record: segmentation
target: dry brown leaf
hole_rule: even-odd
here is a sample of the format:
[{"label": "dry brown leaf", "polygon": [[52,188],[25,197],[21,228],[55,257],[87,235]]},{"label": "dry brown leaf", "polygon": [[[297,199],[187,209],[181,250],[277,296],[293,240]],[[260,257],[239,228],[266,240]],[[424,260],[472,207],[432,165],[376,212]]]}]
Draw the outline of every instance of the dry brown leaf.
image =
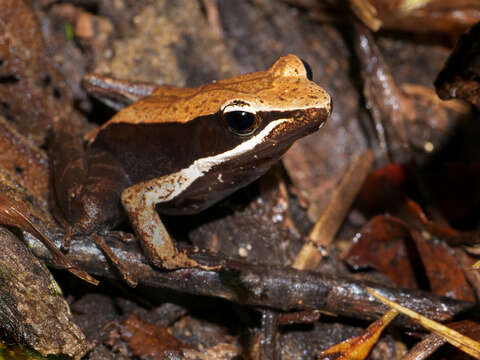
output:
[{"label": "dry brown leaf", "polygon": [[377,341],[385,327],[398,315],[398,311],[391,309],[379,319],[370,325],[360,336],[346,340],[340,343],[335,345],[324,351],[319,355],[318,359],[324,359],[329,357],[329,355],[335,354],[335,358],[338,360],[361,360],[366,358]]}]

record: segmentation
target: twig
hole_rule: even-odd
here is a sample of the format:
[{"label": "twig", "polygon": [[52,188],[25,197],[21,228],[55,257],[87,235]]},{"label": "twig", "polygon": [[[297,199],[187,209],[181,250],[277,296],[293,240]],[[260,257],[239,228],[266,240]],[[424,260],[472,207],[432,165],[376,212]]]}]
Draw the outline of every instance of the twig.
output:
[{"label": "twig", "polygon": [[292,312],[288,313],[280,314],[278,318],[278,322],[279,326],[284,325],[301,324],[317,322],[321,315],[321,312],[317,310],[309,310],[311,311]]},{"label": "twig", "polygon": [[261,320],[262,334],[259,349],[259,360],[278,360],[278,355],[276,351],[277,332],[278,326],[278,313],[275,311],[267,309],[262,311],[262,322]]},{"label": "twig", "polygon": [[365,100],[373,121],[379,144],[379,148],[383,151],[388,161],[408,161],[411,156],[409,149],[409,141],[407,123],[415,115],[415,109],[409,99],[405,98],[395,83],[390,69],[386,63],[370,31],[358,22],[354,22],[354,43],[360,69],[362,75]]},{"label": "twig", "polygon": [[413,347],[410,350],[406,355],[401,358],[401,360],[421,360],[429,358],[431,354],[437,350],[441,346],[447,342],[436,334],[430,334],[424,339]]},{"label": "twig", "polygon": [[202,0],[202,2],[206,12],[208,22],[211,30],[213,34],[216,39],[222,39],[223,33],[220,19],[220,15],[218,9],[218,5],[216,0]]},{"label": "twig", "polygon": [[[381,316],[388,308],[370,296],[365,287],[373,288],[392,299],[438,321],[446,321],[458,314],[474,307],[474,303],[454,300],[418,290],[389,288],[373,283],[355,280],[350,277],[301,271],[289,268],[261,265],[255,265],[239,261],[227,261],[225,268],[214,271],[190,268],[171,271],[162,271],[151,267],[136,243],[125,244],[117,241],[110,241],[109,246],[116,255],[130,270],[137,277],[139,284],[160,288],[167,288],[186,293],[200,295],[215,296],[246,305],[268,307],[285,311],[302,310],[320,310],[367,320],[374,320]],[[114,279],[119,279],[116,270],[110,267],[104,256],[89,238],[74,239],[68,257],[80,267],[89,273]],[[55,268],[55,265],[48,250],[30,234],[24,232],[25,240],[35,254]],[[47,228],[49,238],[54,239],[58,247],[61,242],[61,232],[54,228]],[[400,317],[396,323],[412,327],[412,322]]]},{"label": "twig", "polygon": [[377,9],[367,0],[350,0],[350,7],[357,17],[369,28],[373,31],[377,31],[383,26],[382,21],[378,18]]},{"label": "twig", "polygon": [[316,246],[326,247],[330,244],[338,230],[344,220],[347,213],[351,206],[372,166],[374,156],[373,151],[368,150],[357,158],[348,170],[342,181],[335,191],[327,208],[314,227],[309,236],[311,242],[304,245],[300,251],[292,267],[299,270],[301,269],[312,270],[316,269],[321,260],[322,255]]}]

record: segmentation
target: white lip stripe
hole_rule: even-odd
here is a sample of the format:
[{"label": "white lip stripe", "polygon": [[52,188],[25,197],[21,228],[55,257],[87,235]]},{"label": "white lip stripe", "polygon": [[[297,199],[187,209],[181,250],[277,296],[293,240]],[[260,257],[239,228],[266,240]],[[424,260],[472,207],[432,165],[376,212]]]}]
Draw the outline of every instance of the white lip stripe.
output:
[{"label": "white lip stripe", "polygon": [[154,190],[147,196],[148,200],[147,201],[152,203],[167,202],[175,198],[184,191],[196,180],[215,166],[245,153],[251,150],[260,143],[280,124],[289,121],[289,119],[279,119],[269,123],[264,129],[255,136],[240,144],[236,147],[223,153],[214,156],[202,158],[195,161],[187,168],[173,174],[168,175],[164,182],[168,184],[174,184],[175,189],[167,194],[162,189]]},{"label": "white lip stripe", "polygon": [[261,143],[272,131],[275,128],[282,123],[289,121],[289,119],[277,119],[277,120],[270,122],[260,133],[230,150],[220,154],[211,157],[207,157],[199,159],[193,162],[191,166],[185,170],[187,170],[193,166],[198,168],[202,173],[208,172],[212,167],[217,165],[230,159],[243,154],[253,149],[257,145]]}]

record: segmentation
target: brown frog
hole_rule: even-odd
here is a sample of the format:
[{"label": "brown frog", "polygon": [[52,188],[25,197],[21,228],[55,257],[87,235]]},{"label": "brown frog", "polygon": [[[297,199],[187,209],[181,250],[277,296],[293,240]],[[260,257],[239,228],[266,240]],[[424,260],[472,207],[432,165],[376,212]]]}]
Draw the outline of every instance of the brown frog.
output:
[{"label": "brown frog", "polygon": [[178,215],[197,213],[253,181],[266,172],[286,151],[294,141],[315,131],[327,120],[331,112],[331,100],[326,91],[309,79],[303,62],[293,54],[278,59],[269,69],[210,83],[194,88],[180,88],[168,86],[158,86],[148,95],[120,111],[92,135],[85,144],[67,133],[63,126],[56,126],[52,143],[52,154],[55,177],[56,189],[57,202],[73,233],[98,234],[117,225],[125,211],[149,261],[155,266],[166,269],[202,266],[184,251],[178,250],[165,229],[158,213]]}]

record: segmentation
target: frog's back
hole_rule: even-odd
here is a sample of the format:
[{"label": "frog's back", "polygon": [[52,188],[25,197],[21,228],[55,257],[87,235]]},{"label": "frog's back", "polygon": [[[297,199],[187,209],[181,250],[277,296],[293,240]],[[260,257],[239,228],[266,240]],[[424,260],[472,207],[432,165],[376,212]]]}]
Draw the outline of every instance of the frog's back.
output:
[{"label": "frog's back", "polygon": [[195,88],[177,88],[169,86],[160,86],[150,95],[138,101],[118,113],[102,127],[104,128],[117,123],[129,123],[133,124],[148,123],[185,123],[199,117],[204,117],[218,112],[221,106],[230,99],[239,98],[248,98],[257,97],[263,91],[272,87],[272,79],[266,71],[238,76],[233,78],[205,84]]}]

